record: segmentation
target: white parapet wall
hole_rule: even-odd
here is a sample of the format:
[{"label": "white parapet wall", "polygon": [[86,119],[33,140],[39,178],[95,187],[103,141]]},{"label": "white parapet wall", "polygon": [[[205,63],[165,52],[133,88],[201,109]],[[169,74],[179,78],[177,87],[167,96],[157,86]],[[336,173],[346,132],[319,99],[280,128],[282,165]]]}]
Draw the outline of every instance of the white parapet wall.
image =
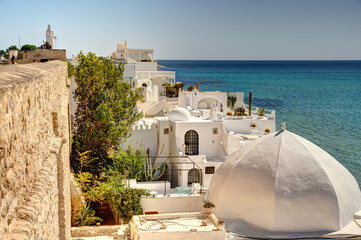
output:
[{"label": "white parapet wall", "polygon": [[157,194],[165,194],[170,192],[170,182],[166,181],[155,181],[139,182],[138,183],[136,179],[132,179],[128,180],[129,187],[139,189],[144,189],[157,192]]},{"label": "white parapet wall", "polygon": [[203,211],[203,195],[184,195],[172,194],[166,196],[150,198],[141,198],[141,204],[144,212],[151,212],[156,211],[161,214],[162,213],[166,213],[189,212],[196,212]]},{"label": "white parapet wall", "polygon": [[213,214],[206,214],[202,212],[194,213],[187,213],[165,214],[134,216],[133,217],[131,223],[131,240],[188,240],[188,239],[192,240],[196,239],[199,240],[226,240],[226,233],[224,224]]},{"label": "white parapet wall", "polygon": [[235,133],[241,133],[248,134],[252,133],[251,125],[254,124],[256,125],[256,129],[263,133],[266,128],[268,128],[272,132],[276,131],[275,122],[275,118],[259,117],[253,116],[255,117],[240,117],[228,119],[223,120],[223,125],[226,131],[228,132],[232,131]]}]

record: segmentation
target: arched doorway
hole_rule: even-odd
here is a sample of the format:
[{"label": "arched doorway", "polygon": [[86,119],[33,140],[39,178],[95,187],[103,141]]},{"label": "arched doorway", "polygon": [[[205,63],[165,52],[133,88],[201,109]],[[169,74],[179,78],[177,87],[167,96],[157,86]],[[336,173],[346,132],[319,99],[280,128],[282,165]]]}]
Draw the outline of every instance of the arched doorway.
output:
[{"label": "arched doorway", "polygon": [[193,182],[194,183],[201,183],[202,176],[201,175],[201,170],[199,169],[193,168],[189,170],[188,175],[188,186],[191,186]]},{"label": "arched doorway", "polygon": [[199,155],[199,139],[198,134],[197,132],[193,130],[190,130],[186,132],[185,137],[185,143],[186,147],[185,148],[185,154],[188,155]]}]

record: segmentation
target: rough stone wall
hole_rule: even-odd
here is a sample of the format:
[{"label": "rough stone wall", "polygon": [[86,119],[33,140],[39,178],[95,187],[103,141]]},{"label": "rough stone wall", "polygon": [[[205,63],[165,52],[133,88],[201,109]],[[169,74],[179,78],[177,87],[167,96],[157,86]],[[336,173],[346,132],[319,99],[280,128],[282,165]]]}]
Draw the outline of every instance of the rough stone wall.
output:
[{"label": "rough stone wall", "polygon": [[[39,62],[43,59],[54,60],[66,60],[66,50],[64,49],[36,49],[33,51],[25,50],[17,52],[17,59],[14,61],[19,64],[31,63],[34,61]],[[12,58],[8,58],[9,64],[11,59]]]},{"label": "rough stone wall", "polygon": [[0,239],[6,240],[10,239],[15,240],[29,239],[33,240],[70,239],[70,215],[71,211],[70,202],[70,188],[69,177],[70,173],[69,158],[69,84],[67,74],[67,66],[65,62],[53,61],[51,62],[4,66],[0,67]]}]

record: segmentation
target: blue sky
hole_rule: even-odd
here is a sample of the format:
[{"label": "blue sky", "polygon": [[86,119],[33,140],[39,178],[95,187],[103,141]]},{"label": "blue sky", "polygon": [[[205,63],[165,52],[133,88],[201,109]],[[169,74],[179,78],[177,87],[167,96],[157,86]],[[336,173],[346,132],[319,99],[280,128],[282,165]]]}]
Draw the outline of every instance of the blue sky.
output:
[{"label": "blue sky", "polygon": [[87,52],[91,51],[103,56],[109,55],[115,49],[118,42],[127,40],[129,48],[154,48],[156,59],[198,59],[231,60],[297,60],[301,59],[312,60],[318,59],[337,60],[361,60],[361,0],[203,0],[112,0],[95,1],[72,0],[52,1],[0,0],[1,19],[0,24],[0,50],[14,44],[18,44],[18,36],[21,35],[21,44],[40,45],[44,39],[47,24],[51,24],[57,37],[56,48],[66,48],[68,56],[76,54],[81,50]]}]

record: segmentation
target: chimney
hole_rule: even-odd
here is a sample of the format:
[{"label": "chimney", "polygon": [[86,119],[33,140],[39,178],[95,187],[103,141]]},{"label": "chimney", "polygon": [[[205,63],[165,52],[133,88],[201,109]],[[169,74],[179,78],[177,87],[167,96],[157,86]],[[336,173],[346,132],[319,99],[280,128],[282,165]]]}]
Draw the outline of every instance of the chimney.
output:
[{"label": "chimney", "polygon": [[196,85],[196,89],[199,90],[199,82],[197,80]]}]

